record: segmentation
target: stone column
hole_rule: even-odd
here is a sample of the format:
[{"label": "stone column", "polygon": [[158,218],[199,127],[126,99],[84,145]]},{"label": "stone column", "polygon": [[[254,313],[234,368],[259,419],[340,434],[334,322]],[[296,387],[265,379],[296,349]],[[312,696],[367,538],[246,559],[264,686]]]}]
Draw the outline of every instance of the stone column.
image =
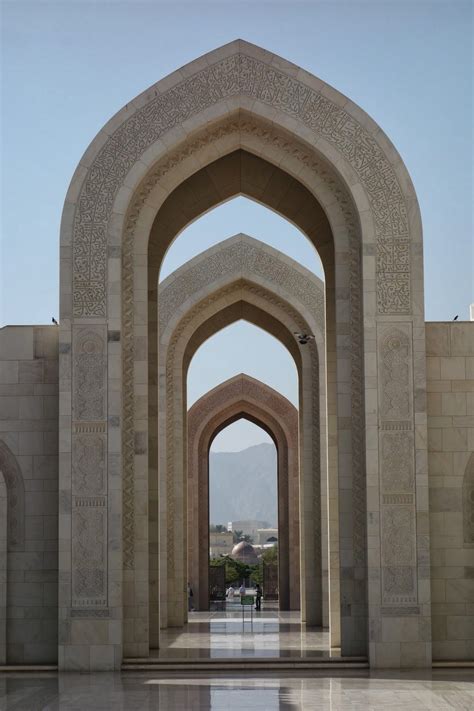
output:
[{"label": "stone column", "polygon": [[6,664],[6,623],[7,601],[7,491],[2,471],[0,471],[0,665]]}]

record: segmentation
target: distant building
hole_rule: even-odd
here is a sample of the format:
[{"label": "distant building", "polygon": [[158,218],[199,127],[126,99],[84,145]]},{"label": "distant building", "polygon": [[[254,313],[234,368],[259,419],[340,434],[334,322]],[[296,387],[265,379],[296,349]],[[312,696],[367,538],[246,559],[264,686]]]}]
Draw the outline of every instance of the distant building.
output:
[{"label": "distant building", "polygon": [[470,320],[471,322],[474,321],[474,303],[470,305]]},{"label": "distant building", "polygon": [[260,520],[238,520],[236,521],[232,521],[228,523],[228,530],[233,532],[234,531],[242,531],[243,535],[247,535],[251,537],[255,542],[258,534],[258,529],[264,528],[268,526],[268,522]]},{"label": "distant building", "polygon": [[258,558],[256,552],[254,548],[249,542],[242,541],[235,545],[232,550],[231,557],[235,560],[248,565],[254,565],[258,563]]},{"label": "distant building", "polygon": [[257,530],[257,535],[254,542],[259,545],[264,545],[268,543],[274,543],[278,541],[278,528],[261,528]]},{"label": "distant building", "polygon": [[209,553],[211,558],[217,558],[223,555],[230,555],[233,547],[233,533],[228,531],[222,532],[210,532],[209,537],[209,543],[210,549]]}]

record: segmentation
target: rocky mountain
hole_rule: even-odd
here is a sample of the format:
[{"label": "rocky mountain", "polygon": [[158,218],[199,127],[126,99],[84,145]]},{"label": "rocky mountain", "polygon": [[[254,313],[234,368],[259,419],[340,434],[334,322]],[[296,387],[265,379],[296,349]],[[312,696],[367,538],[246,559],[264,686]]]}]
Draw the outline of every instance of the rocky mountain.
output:
[{"label": "rocky mountain", "polygon": [[225,524],[233,520],[254,519],[268,521],[271,526],[277,526],[277,456],[274,444],[262,443],[238,452],[210,452],[210,524]]}]

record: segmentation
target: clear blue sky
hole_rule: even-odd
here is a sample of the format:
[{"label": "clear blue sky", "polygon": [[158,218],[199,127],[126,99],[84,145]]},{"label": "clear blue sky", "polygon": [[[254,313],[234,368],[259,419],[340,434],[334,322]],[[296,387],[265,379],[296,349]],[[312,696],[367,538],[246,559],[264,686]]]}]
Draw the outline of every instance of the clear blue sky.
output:
[{"label": "clear blue sky", "polygon": [[[80,156],[101,126],[123,105],[148,86],[186,62],[239,36],[260,45],[306,68],[352,98],[380,124],[402,154],[417,189],[424,223],[426,316],[429,320],[468,318],[468,304],[474,300],[473,269],[472,37],[473,33],[472,3],[459,0],[416,0],[329,2],[241,2],[234,0],[180,2],[100,1],[2,1],[2,245],[0,323],[48,323],[58,312],[58,240],[60,215],[67,186]],[[292,361],[270,339],[242,323],[207,342],[190,366],[190,402],[225,377],[244,370],[264,380],[294,400],[296,389]],[[203,248],[241,230],[275,244],[300,262],[317,264],[305,239],[285,222],[243,200],[236,200],[191,226],[173,245],[164,268],[173,268]],[[230,439],[234,448],[257,442],[250,436]],[[236,334],[245,340],[245,348],[236,347]]]}]

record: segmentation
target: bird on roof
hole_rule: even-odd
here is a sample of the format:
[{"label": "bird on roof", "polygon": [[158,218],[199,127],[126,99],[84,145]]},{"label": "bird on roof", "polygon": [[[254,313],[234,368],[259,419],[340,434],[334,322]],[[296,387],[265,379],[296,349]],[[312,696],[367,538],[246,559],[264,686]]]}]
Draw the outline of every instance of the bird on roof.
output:
[{"label": "bird on roof", "polygon": [[52,323],[56,325],[59,325],[58,321],[53,317],[52,318]]}]

